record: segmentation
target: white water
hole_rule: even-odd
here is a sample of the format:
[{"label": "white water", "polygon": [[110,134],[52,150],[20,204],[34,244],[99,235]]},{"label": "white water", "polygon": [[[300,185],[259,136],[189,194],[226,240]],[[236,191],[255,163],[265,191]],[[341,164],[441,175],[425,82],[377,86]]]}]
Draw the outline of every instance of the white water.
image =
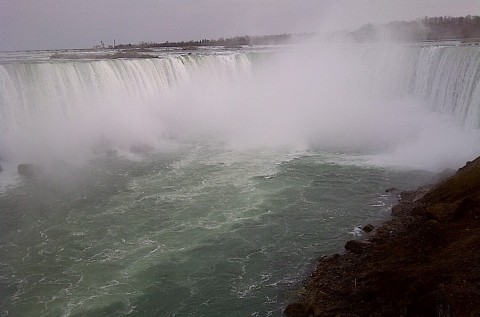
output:
[{"label": "white water", "polygon": [[9,162],[45,162],[59,159],[71,162],[82,162],[91,157],[92,147],[102,144],[127,153],[131,144],[142,142],[163,149],[170,140],[185,141],[208,139],[239,149],[257,147],[290,147],[294,149],[320,148],[328,151],[357,152],[368,155],[375,164],[396,165],[430,169],[455,168],[479,153],[480,97],[480,83],[479,48],[471,46],[427,46],[394,44],[358,46],[302,48],[280,53],[204,52],[200,54],[163,56],[157,59],[85,60],[51,60],[7,62],[0,64],[0,157]]},{"label": "white water", "polygon": [[163,134],[162,119],[158,117],[158,107],[153,98],[159,96],[166,97],[176,86],[185,85],[206,71],[222,80],[238,75],[249,62],[245,55],[232,55],[208,56],[197,58],[185,56],[157,59],[80,61],[62,61],[34,63],[16,63],[0,65],[0,102],[2,135],[1,142],[4,155],[18,160],[37,161],[45,158],[73,158],[77,157],[86,158],[93,144],[101,139],[108,140],[118,146],[127,146],[135,142],[153,143]]},{"label": "white water", "polygon": [[[430,47],[391,45],[308,48],[277,52],[229,52],[209,51],[194,55],[163,54],[161,59],[139,60],[50,60],[33,56],[0,63],[1,117],[0,131],[1,183],[8,177],[19,184],[0,193],[0,294],[0,315],[87,316],[279,316],[292,290],[297,290],[315,257],[340,250],[355,226],[383,218],[394,198],[384,192],[387,187],[411,188],[430,180],[430,174],[411,168],[434,170],[459,166],[478,153],[478,66],[478,47]],[[16,163],[33,162],[51,167],[52,177],[41,176],[36,180],[20,179],[16,172]],[[129,146],[137,142],[153,145],[157,150],[145,155],[129,154]],[[104,158],[112,148],[120,154]],[[68,166],[75,162],[81,167]]]}]

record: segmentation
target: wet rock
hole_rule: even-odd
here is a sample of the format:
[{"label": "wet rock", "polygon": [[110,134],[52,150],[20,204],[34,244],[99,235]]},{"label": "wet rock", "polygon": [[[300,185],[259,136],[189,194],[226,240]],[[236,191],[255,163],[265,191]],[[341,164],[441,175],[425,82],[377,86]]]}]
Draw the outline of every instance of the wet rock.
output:
[{"label": "wet rock", "polygon": [[41,167],[37,165],[33,164],[18,164],[17,169],[18,173],[22,176],[31,179],[33,179],[41,175],[42,171]]},{"label": "wet rock", "polygon": [[386,189],[386,193],[387,191],[388,193],[398,191],[398,189],[394,187],[393,187]]},{"label": "wet rock", "polygon": [[401,201],[412,202],[416,195],[416,191],[412,190],[407,190],[409,191],[403,191],[400,193],[400,197]]},{"label": "wet rock", "polygon": [[405,213],[405,209],[403,205],[399,204],[392,207],[392,215],[396,216],[400,216],[401,214]]},{"label": "wet rock", "polygon": [[369,224],[366,225],[361,229],[366,232],[370,232],[373,231],[374,227],[373,225]]},{"label": "wet rock", "polygon": [[362,253],[365,248],[371,244],[371,242],[363,240],[349,240],[345,245],[345,249],[354,253]]},{"label": "wet rock", "polygon": [[404,191],[400,193],[400,200],[401,202],[414,203],[419,201],[423,198],[429,193],[432,188],[432,185],[424,185],[426,186],[422,186],[415,190]]},{"label": "wet rock", "polygon": [[428,187],[424,187],[418,190],[417,190],[416,194],[412,202],[415,202],[419,201],[429,192],[430,188]]},{"label": "wet rock", "polygon": [[284,315],[288,317],[308,317],[313,316],[313,311],[310,306],[304,303],[300,302],[290,303],[284,310]]},{"label": "wet rock", "polygon": [[324,262],[337,261],[340,257],[340,255],[338,254],[334,254],[332,255],[324,255],[319,258],[318,259],[319,263],[320,261]]}]

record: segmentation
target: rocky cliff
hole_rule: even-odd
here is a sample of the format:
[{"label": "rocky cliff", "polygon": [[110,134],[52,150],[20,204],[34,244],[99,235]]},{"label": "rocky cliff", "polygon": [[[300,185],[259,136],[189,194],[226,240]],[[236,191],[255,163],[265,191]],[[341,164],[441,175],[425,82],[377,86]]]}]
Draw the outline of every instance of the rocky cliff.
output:
[{"label": "rocky cliff", "polygon": [[306,316],[480,316],[480,157],[469,163],[454,175],[436,185],[402,193],[399,204],[392,208],[393,219],[377,229],[371,237],[365,240],[348,242],[346,246],[347,252],[342,255],[333,255],[320,259],[317,267],[310,277],[301,293],[300,300],[287,306],[284,315],[293,317]]}]

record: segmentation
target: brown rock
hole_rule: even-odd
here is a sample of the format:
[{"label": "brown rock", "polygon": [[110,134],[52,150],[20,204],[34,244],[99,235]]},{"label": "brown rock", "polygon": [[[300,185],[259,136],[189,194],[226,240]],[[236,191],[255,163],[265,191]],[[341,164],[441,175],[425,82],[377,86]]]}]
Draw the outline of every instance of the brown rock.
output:
[{"label": "brown rock", "polygon": [[466,216],[468,214],[473,212],[477,212],[477,214],[480,210],[480,200],[476,199],[472,197],[468,196],[461,200],[457,205],[457,207],[453,214],[453,219],[457,220],[462,218]]},{"label": "brown rock", "polygon": [[361,253],[367,246],[371,244],[369,241],[361,240],[349,240],[345,245],[345,249],[354,253]]},{"label": "brown rock", "polygon": [[443,233],[442,225],[436,220],[431,219],[426,221],[423,226],[423,236],[429,237],[431,238],[430,242],[431,246],[436,244],[442,240],[444,232]]},{"label": "brown rock", "polygon": [[426,208],[425,215],[428,219],[432,219],[441,222],[443,222],[452,218],[454,213],[458,206],[456,204],[448,203],[437,203]]},{"label": "brown rock", "polygon": [[440,316],[438,313],[440,310],[448,314],[441,314],[441,316],[452,316],[451,314],[449,305],[444,295],[439,291],[435,291],[425,295],[421,297],[414,303],[409,307],[409,314],[417,316]]},{"label": "brown rock", "polygon": [[392,207],[392,215],[397,216],[399,216],[405,212],[405,208],[400,204],[398,204]]},{"label": "brown rock", "polygon": [[340,257],[340,255],[338,254],[335,254],[331,255],[325,255],[321,256],[318,260],[319,262],[321,261],[323,262],[338,261],[338,260]]},{"label": "brown rock", "polygon": [[366,232],[370,232],[373,231],[374,227],[373,225],[369,224],[366,225],[361,229]]},{"label": "brown rock", "polygon": [[305,303],[299,302],[289,304],[284,311],[284,315],[288,317],[308,317],[313,316],[313,311],[310,306]]}]

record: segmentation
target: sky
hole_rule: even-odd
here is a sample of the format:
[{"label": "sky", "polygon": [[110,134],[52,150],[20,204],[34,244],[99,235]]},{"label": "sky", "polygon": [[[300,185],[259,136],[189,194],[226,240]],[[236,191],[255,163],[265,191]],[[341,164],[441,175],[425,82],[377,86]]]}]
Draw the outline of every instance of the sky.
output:
[{"label": "sky", "polygon": [[480,0],[0,0],[0,51],[43,49],[90,48],[103,42],[110,46],[115,38],[117,44],[135,44],[141,42],[184,41],[248,35],[258,35],[309,32],[324,32],[332,30],[353,30],[366,23],[381,23],[395,20],[412,19],[425,16],[451,16],[480,15]]}]

